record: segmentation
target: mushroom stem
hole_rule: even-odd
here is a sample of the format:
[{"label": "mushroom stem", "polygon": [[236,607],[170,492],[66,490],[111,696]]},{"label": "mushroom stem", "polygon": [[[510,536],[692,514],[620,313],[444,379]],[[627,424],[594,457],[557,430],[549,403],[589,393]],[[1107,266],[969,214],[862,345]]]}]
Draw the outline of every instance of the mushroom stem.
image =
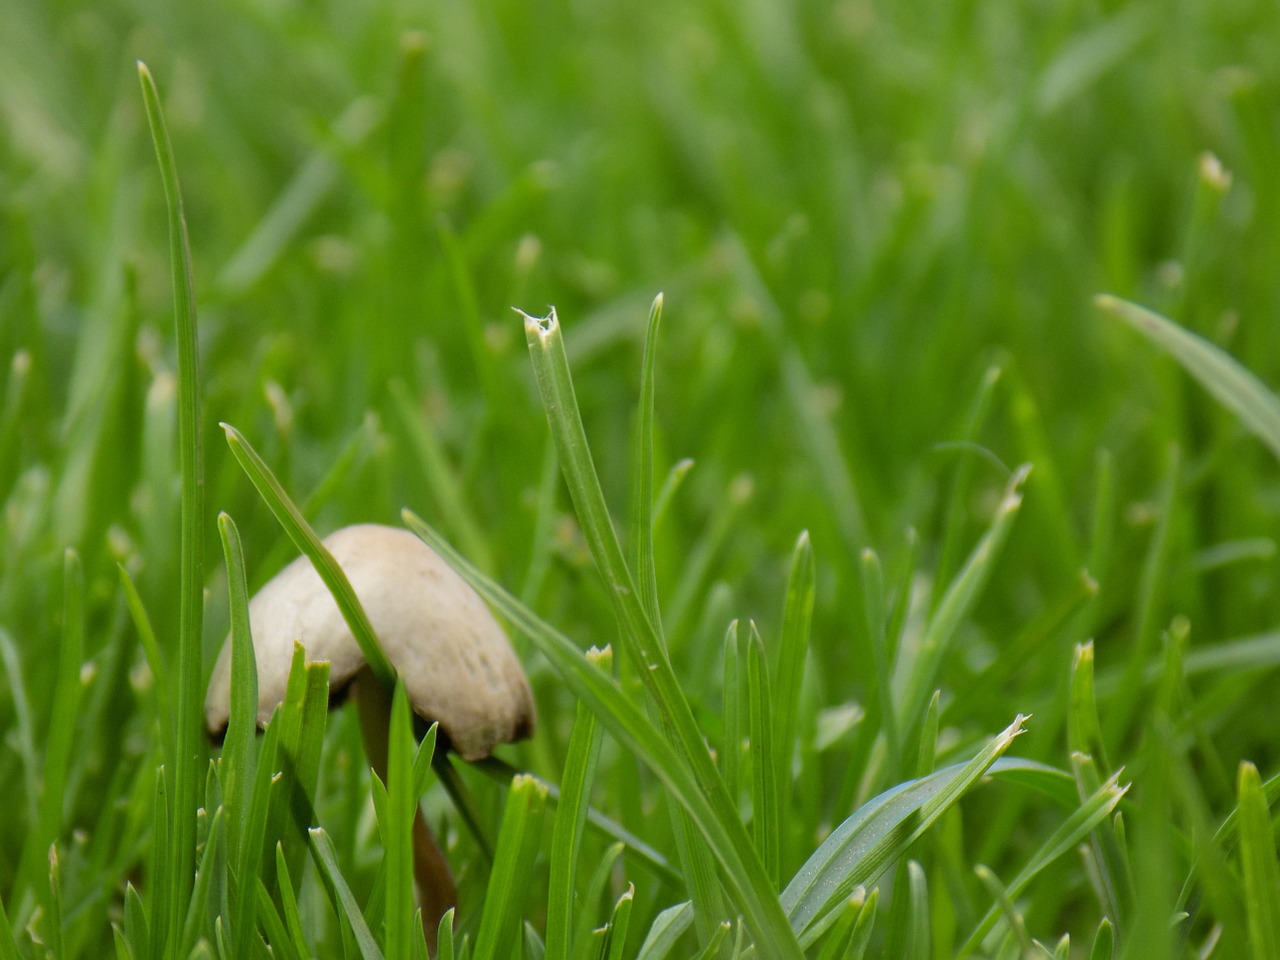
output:
[{"label": "mushroom stem", "polygon": [[[413,870],[426,941],[430,956],[436,956],[439,922],[446,912],[457,905],[456,885],[446,858],[425,820],[419,805],[415,810],[412,832],[413,844]],[[385,783],[387,776],[388,741],[392,698],[381,682],[366,668],[353,679],[352,684],[366,757],[373,770]]]}]

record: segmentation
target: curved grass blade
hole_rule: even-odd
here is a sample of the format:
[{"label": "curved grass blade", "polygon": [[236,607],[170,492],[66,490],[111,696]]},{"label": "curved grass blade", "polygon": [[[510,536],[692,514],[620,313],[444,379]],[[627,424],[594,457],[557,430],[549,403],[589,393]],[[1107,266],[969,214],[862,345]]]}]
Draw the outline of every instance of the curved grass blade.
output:
[{"label": "curved grass blade", "polygon": [[1099,294],[1094,303],[1105,312],[1122,320],[1168,353],[1207,390],[1238,417],[1247,429],[1264,442],[1276,457],[1280,459],[1280,399],[1255,375],[1222,349],[1154,312],[1112,295]]},{"label": "curved grass blade", "polygon": [[[1049,838],[1005,889],[1011,901],[1019,897],[1036,875],[1061,855],[1074,848],[1091,831],[1114,810],[1128,789],[1128,785],[1119,786],[1117,781],[1122,771],[1118,771],[1078,808]],[[1000,906],[996,905],[991,908],[956,955],[959,960],[968,956],[977,949],[1001,917]]]},{"label": "curved grass blade", "polygon": [[927,777],[903,783],[873,799],[842,823],[804,864],[781,895],[781,902],[794,929],[805,944],[812,939],[811,931],[833,905],[845,899],[857,885],[872,881],[940,816],[969,790],[1023,731],[1025,717],[1020,715],[969,762],[949,766]]},{"label": "curved grass blade", "polygon": [[355,637],[368,664],[379,680],[389,687],[394,683],[395,671],[381,649],[371,624],[347,576],[324,545],[266,464],[239,431],[228,423],[222,423],[229,447],[265,502],[299,550],[308,557],[335,600],[345,621]]}]

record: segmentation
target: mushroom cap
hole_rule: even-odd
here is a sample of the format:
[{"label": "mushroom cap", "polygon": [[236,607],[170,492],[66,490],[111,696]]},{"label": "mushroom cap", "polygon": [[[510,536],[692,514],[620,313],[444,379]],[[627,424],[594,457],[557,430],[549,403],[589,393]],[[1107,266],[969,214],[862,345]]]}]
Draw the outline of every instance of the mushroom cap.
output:
[{"label": "mushroom cap", "polygon": [[[337,530],[323,542],[348,577],[367,614],[383,650],[404,683],[413,710],[427,721],[437,721],[453,747],[466,760],[476,760],[490,754],[494,746],[530,735],[535,721],[533,699],[525,674],[504,632],[476,592],[424,542],[406,530],[374,524],[360,524]],[[362,653],[326,586],[307,557],[301,555],[277,574],[248,603],[258,673],[258,723],[265,723],[285,696],[294,642],[304,645],[309,661],[329,660],[331,695],[337,694],[366,664]],[[231,643],[225,642],[214,668],[205,701],[205,720],[211,733],[224,731],[229,719]]]}]

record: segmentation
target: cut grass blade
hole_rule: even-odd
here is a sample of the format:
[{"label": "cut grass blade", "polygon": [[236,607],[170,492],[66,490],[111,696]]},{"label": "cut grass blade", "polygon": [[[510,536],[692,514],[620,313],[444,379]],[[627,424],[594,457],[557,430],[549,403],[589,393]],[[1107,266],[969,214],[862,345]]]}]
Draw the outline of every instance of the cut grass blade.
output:
[{"label": "cut grass blade", "polygon": [[168,956],[176,953],[181,932],[177,919],[185,914],[193,882],[199,783],[205,755],[202,715],[202,670],[204,471],[196,311],[188,234],[175,162],[156,86],[146,65],[137,62],[142,93],[165,194],[169,225],[171,266],[174,294],[179,390],[179,443],[181,486],[181,529],[176,730],[173,776],[173,841],[169,849],[168,908],[163,916],[167,924],[162,935]]},{"label": "cut grass blade", "polygon": [[1280,459],[1280,399],[1257,377],[1222,349],[1152,311],[1109,294],[1099,294],[1094,303],[1106,313],[1122,320],[1168,353],[1207,390],[1238,417],[1247,429],[1264,442],[1276,457]]},{"label": "cut grass blade", "polygon": [[360,647],[362,653],[376,677],[389,688],[394,682],[395,672],[380,646],[371,624],[345,573],[324,545],[266,464],[240,432],[230,424],[222,423],[228,444],[237,460],[285,531],[301,552],[308,557],[333,597]]}]

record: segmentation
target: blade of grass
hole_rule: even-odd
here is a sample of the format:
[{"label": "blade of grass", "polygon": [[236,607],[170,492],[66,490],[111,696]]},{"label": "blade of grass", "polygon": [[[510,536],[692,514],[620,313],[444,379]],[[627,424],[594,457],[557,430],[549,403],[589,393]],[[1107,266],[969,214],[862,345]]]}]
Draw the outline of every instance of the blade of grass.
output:
[{"label": "blade of grass", "polygon": [[[596,717],[583,703],[579,703],[566,757],[560,799],[557,809],[550,854],[547,913],[545,928],[545,954],[552,960],[568,960],[573,924],[573,908],[579,852],[588,809],[588,799],[598,759],[602,736],[596,725]],[[588,652],[588,657],[603,672],[610,673],[611,651]]]},{"label": "blade of grass", "polygon": [[664,960],[680,937],[693,922],[693,908],[691,903],[685,902],[668,908],[659,913],[653,922],[637,956],[637,960]]},{"label": "blade of grass", "polygon": [[168,900],[163,937],[169,956],[176,952],[181,931],[176,918],[184,916],[193,883],[199,779],[204,763],[201,680],[202,676],[204,464],[201,423],[198,345],[195,301],[187,227],[175,162],[156,86],[147,67],[139,60],[138,69],[146,111],[162,179],[168,213],[179,378],[179,438],[181,489],[181,531],[176,730],[173,777],[173,810],[174,838],[170,848]]},{"label": "blade of grass", "polygon": [[[780,641],[774,668],[772,690],[774,707],[773,770],[779,814],[778,827],[782,825],[785,812],[789,809],[792,786],[792,769],[798,742],[798,715],[815,598],[816,573],[813,552],[808,532],[802,531],[793,550],[786,591]],[[794,865],[789,842],[794,832],[779,830],[778,865],[790,870]],[[772,873],[775,884],[779,875]]]},{"label": "blade of grass", "polygon": [[79,555],[69,548],[64,554],[63,572],[64,622],[46,738],[37,828],[28,833],[22,852],[16,889],[41,889],[46,885],[37,878],[48,877],[48,857],[51,846],[62,833],[70,769],[74,758],[75,734],[81,696],[81,676],[85,623],[83,575]]},{"label": "blade of grass", "polygon": [[780,771],[773,757],[776,747],[772,709],[774,702],[763,642],[753,622],[748,624],[748,636],[746,644],[747,709],[752,761],[752,836],[770,882],[776,888],[779,876],[779,837],[783,828],[779,801]]},{"label": "blade of grass", "polygon": [[1257,769],[1247,761],[1241,763],[1238,776],[1238,789],[1240,817],[1239,841],[1243,880],[1244,903],[1248,922],[1249,937],[1256,960],[1274,960],[1280,956],[1280,867],[1277,863],[1275,843],[1268,810]]},{"label": "blade of grass", "polygon": [[[1128,790],[1128,785],[1118,786],[1119,771],[1114,775],[1073,813],[1036,852],[1013,880],[1008,884],[1006,891],[1010,900],[1016,899],[1043,869],[1063,854],[1075,848],[1080,841],[1112,812]],[[957,960],[961,960],[976,951],[1001,917],[999,904],[990,909],[957,954]]]},{"label": "blade of grass", "polygon": [[801,934],[802,942],[808,942],[806,935],[834,904],[849,894],[856,886],[870,882],[980,779],[1022,731],[1026,717],[1019,715],[1014,722],[967,762],[949,766],[923,779],[902,783],[868,802],[836,828],[799,870],[783,892],[780,900],[794,929]]},{"label": "blade of grass", "polygon": [[902,663],[900,650],[900,666],[907,674],[902,688],[903,708],[900,727],[905,744],[917,737],[931,696],[936,688],[943,664],[961,623],[972,608],[982,590],[1022,503],[1021,488],[1030,471],[1030,465],[1024,465],[1016,471],[1006,487],[999,507],[988,531],[972,552],[928,623],[920,647],[908,661]]},{"label": "blade of grass", "polygon": [[1280,459],[1280,399],[1258,378],[1222,349],[1154,312],[1112,295],[1099,294],[1094,303],[1106,313],[1122,320],[1169,354],[1208,391],[1239,418],[1246,428],[1265,443],[1276,457]]},{"label": "blade of grass", "polygon": [[540,843],[540,828],[546,796],[546,789],[532,777],[518,776],[513,779],[508,795],[485,899],[486,908],[481,919],[473,956],[475,960],[495,960],[512,956],[520,931],[519,918],[529,886],[528,876]]},{"label": "blade of grass", "polygon": [[339,916],[347,924],[353,935],[362,960],[383,960],[383,956],[364,919],[358,904],[343,876],[337,861],[336,852],[332,842],[322,827],[309,829],[312,855]]},{"label": "blade of grass", "polygon": [[227,569],[232,651],[231,660],[230,714],[219,769],[223,787],[224,805],[227,812],[229,843],[237,859],[243,851],[242,839],[243,819],[247,811],[257,753],[255,739],[258,704],[258,684],[256,660],[248,617],[248,598],[241,541],[234,521],[225,512],[219,514],[218,523]]},{"label": "blade of grass", "polygon": [[661,620],[658,601],[656,568],[653,549],[653,521],[654,505],[653,482],[653,443],[657,337],[663,309],[663,295],[659,292],[651,307],[645,334],[633,465],[635,473],[633,481],[631,528],[633,547],[633,566],[642,606],[658,633],[658,642],[663,643]]},{"label": "blade of grass", "polygon": [[394,681],[394,670],[381,649],[371,624],[345,573],[322,543],[266,464],[240,432],[230,424],[222,423],[229,447],[265,502],[299,550],[308,557],[333,597],[372,671],[378,679],[389,687]]},{"label": "blade of grass", "polygon": [[[714,819],[718,821],[718,838],[707,837],[712,847],[727,841],[738,864],[726,879],[762,947],[781,960],[801,955],[778,904],[774,891],[733,806],[665,652],[661,636],[644,607],[625,561],[601,490],[579,412],[558,321],[554,310],[542,321],[525,315],[526,334],[538,386],[578,518],[610,597],[621,630],[619,637],[624,656],[630,659],[671,734],[677,755],[694,777]],[[731,855],[728,850],[714,850],[718,859]],[[705,836],[709,824],[698,824]]]},{"label": "blade of grass", "polygon": [[397,682],[392,700],[387,763],[387,805],[385,821],[378,820],[383,843],[386,872],[386,903],[384,947],[391,958],[408,956],[413,936],[413,922],[417,905],[414,893],[413,863],[410,854],[412,843],[412,824],[418,806],[414,788],[413,763],[413,736],[407,696],[402,683]]}]

